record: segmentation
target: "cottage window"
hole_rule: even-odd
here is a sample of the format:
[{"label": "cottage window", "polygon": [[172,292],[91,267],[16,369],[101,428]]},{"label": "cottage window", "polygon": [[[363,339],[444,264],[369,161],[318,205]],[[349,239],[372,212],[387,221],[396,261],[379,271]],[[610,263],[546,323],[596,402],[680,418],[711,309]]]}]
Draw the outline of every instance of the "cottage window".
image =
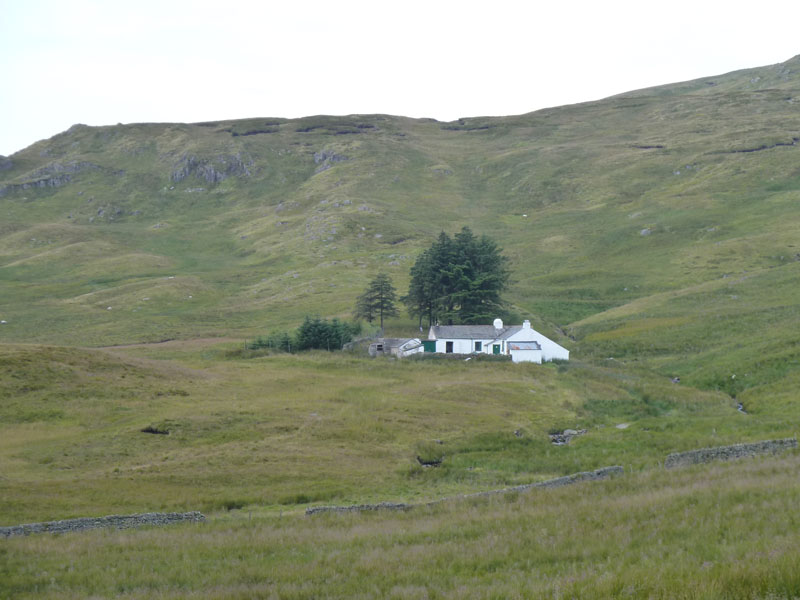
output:
[{"label": "cottage window", "polygon": [[482,343],[479,341],[475,341],[474,344],[474,351],[477,352],[481,352],[482,350]]},{"label": "cottage window", "polygon": [[451,341],[447,341],[446,344],[446,353],[453,353],[453,342]]},{"label": "cottage window", "polygon": [[383,344],[377,344],[376,349],[376,351],[381,353],[384,351]]}]

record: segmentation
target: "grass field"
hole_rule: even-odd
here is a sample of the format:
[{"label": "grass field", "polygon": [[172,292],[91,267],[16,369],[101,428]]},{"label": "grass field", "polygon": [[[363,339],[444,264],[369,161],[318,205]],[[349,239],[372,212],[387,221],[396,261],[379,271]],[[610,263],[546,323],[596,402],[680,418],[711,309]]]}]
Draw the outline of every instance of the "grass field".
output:
[{"label": "grass field", "polygon": [[[326,353],[238,359],[231,343],[201,340],[100,350],[21,345],[2,347],[3,405],[0,423],[3,524],[104,514],[202,509],[210,519],[203,525],[7,539],[0,546],[0,598],[158,597],[265,598],[356,597],[431,598],[541,597],[782,598],[800,594],[795,507],[798,500],[797,454],[666,472],[661,466],[667,452],[794,435],[798,407],[789,401],[766,402],[751,414],[741,415],[728,395],[677,385],[649,370],[580,363],[541,366],[474,362],[377,360]],[[624,465],[626,474],[609,481],[481,499],[456,501],[403,513],[303,516],[305,506],[385,501],[420,501],[535,481],[612,464]],[[589,430],[566,446],[551,446],[547,433],[569,427]],[[421,468],[414,457],[433,445],[445,457],[440,468]],[[142,433],[148,425],[169,435]]]},{"label": "grass field", "polygon": [[96,597],[153,598],[464,598],[646,598],[765,599],[798,597],[800,589],[796,504],[800,501],[797,481],[798,457],[794,456],[672,471],[650,470],[626,475],[609,481],[474,501],[455,501],[438,507],[407,512],[306,517],[290,511],[281,516],[235,511],[204,524],[134,531],[96,531],[59,537],[39,536],[6,540],[1,547],[2,594],[9,598],[73,598]]},{"label": "grass field", "polygon": [[[675,385],[655,374],[575,363],[555,366],[417,361],[385,361],[337,354],[277,355],[245,360],[228,358],[230,344],[207,345],[196,343],[93,350],[32,346],[6,346],[2,348],[3,388],[0,453],[5,478],[0,509],[5,524],[106,513],[191,510],[213,511],[233,507],[289,507],[311,503],[343,503],[388,500],[430,500],[449,495],[534,481],[613,464],[636,470],[657,466],[669,451],[794,435],[791,407],[742,415],[728,396]],[[590,430],[564,448],[552,446],[547,433],[567,428]],[[415,457],[433,449],[446,457],[440,469],[422,469]],[[142,433],[147,427],[170,434]]]},{"label": "grass field", "polygon": [[[210,519],[201,526],[4,540],[0,545],[0,597],[313,597],[800,598],[795,512],[797,455],[666,472],[660,467],[669,452],[796,435],[800,421],[799,220],[800,84],[797,58],[779,65],[620,95],[609,99],[512,117],[462,119],[451,123],[377,115],[181,124],[78,126],[16,154],[0,176],[0,448],[0,525],[119,513],[202,510]],[[348,318],[357,296],[378,271],[390,274],[402,295],[415,257],[443,230],[451,234],[465,225],[496,240],[509,258],[508,323],[524,319],[571,350],[571,362],[539,366],[488,362],[371,360],[357,353],[251,354],[241,352],[246,339],[296,327],[306,315]],[[614,464],[625,467],[624,478],[392,514],[305,518],[308,505],[428,500],[542,480]],[[389,321],[387,335],[419,335],[416,322],[405,316]],[[588,430],[565,446],[553,446],[547,434],[568,428]],[[441,467],[422,468],[419,457],[442,456]]]}]

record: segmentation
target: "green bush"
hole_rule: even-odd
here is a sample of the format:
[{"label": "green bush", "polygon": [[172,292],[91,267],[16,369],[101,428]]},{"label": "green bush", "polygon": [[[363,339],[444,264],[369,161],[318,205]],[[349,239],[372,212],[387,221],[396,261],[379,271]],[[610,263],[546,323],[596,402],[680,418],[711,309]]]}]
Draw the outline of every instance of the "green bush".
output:
[{"label": "green bush", "polygon": [[301,326],[295,331],[293,335],[287,332],[274,332],[266,337],[259,337],[247,345],[246,350],[273,350],[285,352],[293,352],[314,349],[329,350],[327,351],[339,350],[361,332],[362,328],[359,322],[351,323],[334,318],[330,321],[317,317],[306,316]]}]

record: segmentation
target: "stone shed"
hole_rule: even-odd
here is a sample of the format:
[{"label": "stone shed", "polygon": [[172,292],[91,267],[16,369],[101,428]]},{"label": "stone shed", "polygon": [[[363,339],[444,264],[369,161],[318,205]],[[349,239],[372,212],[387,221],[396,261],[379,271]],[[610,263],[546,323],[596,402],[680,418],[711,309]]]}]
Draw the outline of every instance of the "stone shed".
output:
[{"label": "stone shed", "polygon": [[369,355],[373,357],[382,355],[393,356],[400,358],[424,351],[423,343],[417,338],[379,338],[372,342],[369,347]]}]

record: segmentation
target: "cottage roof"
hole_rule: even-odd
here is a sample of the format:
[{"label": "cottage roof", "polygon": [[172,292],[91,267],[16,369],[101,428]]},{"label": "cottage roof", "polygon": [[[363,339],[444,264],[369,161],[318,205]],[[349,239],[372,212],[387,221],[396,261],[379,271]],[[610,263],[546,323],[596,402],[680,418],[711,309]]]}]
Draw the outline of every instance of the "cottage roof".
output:
[{"label": "cottage roof", "polygon": [[523,326],[510,326],[497,329],[492,325],[453,325],[449,326],[432,326],[430,339],[505,339],[513,335],[521,330]]},{"label": "cottage roof", "polygon": [[410,342],[417,342],[417,344],[422,344],[419,340],[415,338],[379,338],[372,343],[374,344],[383,344],[385,349],[399,347]]},{"label": "cottage roof", "polygon": [[539,343],[535,341],[524,341],[520,342],[509,342],[507,347],[511,350],[541,350],[541,347]]}]

